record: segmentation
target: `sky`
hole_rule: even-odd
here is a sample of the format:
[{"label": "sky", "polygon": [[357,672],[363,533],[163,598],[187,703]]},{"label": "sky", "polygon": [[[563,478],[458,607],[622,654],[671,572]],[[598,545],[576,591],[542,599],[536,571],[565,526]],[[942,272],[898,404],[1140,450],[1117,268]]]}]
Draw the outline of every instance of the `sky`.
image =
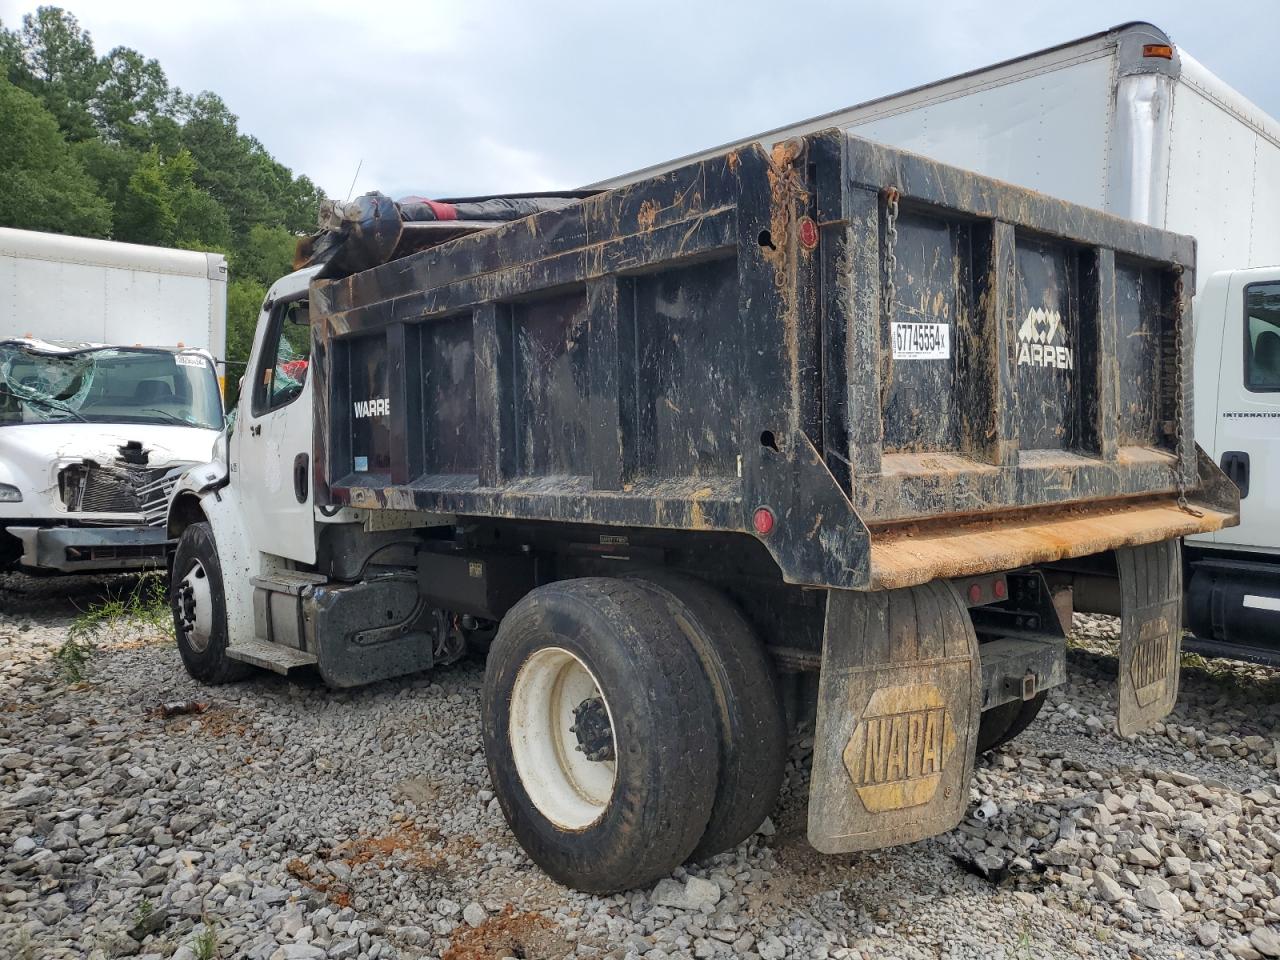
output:
[{"label": "sky", "polygon": [[[99,54],[122,44],[160,61],[172,83],[188,92],[214,90],[276,158],[338,197],[373,189],[440,197],[574,187],[1137,20],[1153,21],[1198,60],[1273,116],[1280,116],[1280,58],[1275,53],[1276,0],[1040,3],[1035,0],[875,0],[710,3],[691,0],[453,2],[449,0],[273,0],[182,3],[166,0],[63,0],[92,35]],[[0,22],[15,28],[35,3],[0,0]]]}]

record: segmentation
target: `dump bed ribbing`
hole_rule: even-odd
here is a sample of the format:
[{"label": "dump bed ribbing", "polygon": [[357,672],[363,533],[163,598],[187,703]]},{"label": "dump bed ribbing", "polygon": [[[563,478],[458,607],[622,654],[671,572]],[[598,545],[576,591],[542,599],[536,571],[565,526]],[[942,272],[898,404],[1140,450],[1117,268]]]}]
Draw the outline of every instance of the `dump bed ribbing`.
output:
[{"label": "dump bed ribbing", "polygon": [[1198,483],[1190,415],[1189,322],[1195,248],[1191,239],[1116,218],[829,130],[764,151],[753,145],[334,281],[317,282],[312,292],[317,406],[316,503],[599,525],[755,533],[791,582],[847,588],[883,587],[1082,554],[1219,527],[1227,512],[1178,509],[1175,498]]}]

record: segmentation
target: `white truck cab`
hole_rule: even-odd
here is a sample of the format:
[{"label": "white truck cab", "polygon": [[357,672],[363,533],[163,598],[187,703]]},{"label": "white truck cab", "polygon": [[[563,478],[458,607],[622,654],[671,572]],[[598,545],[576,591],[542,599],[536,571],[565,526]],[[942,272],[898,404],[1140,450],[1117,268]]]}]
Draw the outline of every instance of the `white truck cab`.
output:
[{"label": "white truck cab", "polygon": [[1280,661],[1280,265],[1216,272],[1206,282],[1196,301],[1196,386],[1195,429],[1198,442],[1240,489],[1240,526],[1187,539],[1187,553],[1192,568],[1187,601],[1187,622],[1206,651],[1272,662]]}]

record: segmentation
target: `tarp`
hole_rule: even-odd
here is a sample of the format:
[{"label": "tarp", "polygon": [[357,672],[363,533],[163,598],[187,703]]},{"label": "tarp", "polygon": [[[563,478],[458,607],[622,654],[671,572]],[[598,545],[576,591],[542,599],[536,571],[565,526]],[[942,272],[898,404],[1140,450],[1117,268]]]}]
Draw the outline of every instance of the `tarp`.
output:
[{"label": "tarp", "polygon": [[[376,190],[346,202],[327,200],[322,203],[319,215],[319,232],[299,241],[294,268],[323,265],[319,276],[326,278],[342,277],[387,262],[395,256],[437,244],[485,227],[564,207],[586,195],[525,195],[505,197],[484,197],[442,202],[412,195],[395,201]],[[434,224],[455,229],[424,231],[406,230],[405,224]]]}]

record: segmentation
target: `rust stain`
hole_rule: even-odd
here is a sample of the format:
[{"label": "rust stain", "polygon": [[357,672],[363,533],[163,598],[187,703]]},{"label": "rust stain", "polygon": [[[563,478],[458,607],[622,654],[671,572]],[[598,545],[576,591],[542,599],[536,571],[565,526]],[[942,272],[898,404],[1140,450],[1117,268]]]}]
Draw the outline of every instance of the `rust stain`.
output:
[{"label": "rust stain", "polygon": [[798,284],[799,258],[799,245],[795,238],[796,224],[806,211],[808,195],[796,163],[803,153],[804,140],[792,139],[776,143],[771,150],[767,170],[770,192],[770,244],[762,246],[761,253],[774,270],[773,282],[782,304],[782,317],[788,364],[788,382],[791,401],[788,405],[790,433],[793,437],[801,431],[799,392],[800,373]]},{"label": "rust stain", "polygon": [[730,172],[736,172],[740,164],[741,160],[739,152],[735,150],[726,155],[726,164]]},{"label": "rust stain", "polygon": [[703,501],[710,497],[713,492],[712,487],[703,487],[693,494],[690,504],[690,525],[692,529],[705,530],[709,526],[703,511]]},{"label": "rust stain", "polygon": [[508,903],[501,912],[473,928],[463,925],[442,955],[442,960],[500,960],[505,957],[543,957],[560,956],[573,949],[554,931],[554,924],[542,915],[528,912],[516,913],[512,905]]},{"label": "rust stain", "polygon": [[872,532],[871,565],[872,589],[889,589],[921,584],[937,578],[974,575],[1026,565],[1088,555],[1124,546],[1140,545],[1220,529],[1231,521],[1232,515],[1204,507],[1200,518],[1181,511],[1170,498],[1106,505],[1102,509],[1077,507],[1030,511],[1009,516],[979,517],[959,524],[952,519],[944,525],[908,524]]},{"label": "rust stain", "polygon": [[637,216],[637,222],[642,232],[647,232],[652,230],[656,222],[660,209],[656,201],[652,199],[648,199],[642,203]]}]

